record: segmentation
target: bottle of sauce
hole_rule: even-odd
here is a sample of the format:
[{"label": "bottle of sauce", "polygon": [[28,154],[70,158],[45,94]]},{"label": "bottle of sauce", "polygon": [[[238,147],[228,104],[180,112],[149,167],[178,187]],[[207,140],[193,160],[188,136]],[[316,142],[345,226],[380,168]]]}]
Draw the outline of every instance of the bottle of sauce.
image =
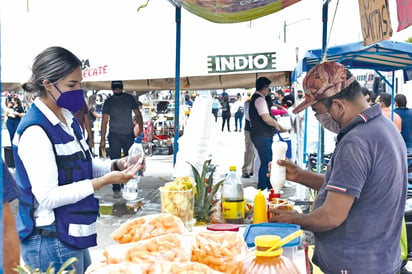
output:
[{"label": "bottle of sauce", "polygon": [[279,195],[280,197],[280,192],[284,185],[286,178],[286,168],[277,164],[278,159],[279,160],[285,160],[286,158],[286,153],[288,146],[289,145],[285,142],[273,142],[272,147],[272,157],[270,177],[270,182],[274,190],[275,194]]},{"label": "bottle of sauce", "polygon": [[222,197],[222,218],[225,223],[240,224],[244,224],[245,212],[244,193],[242,181],[236,171],[236,166],[229,166],[229,174],[227,175],[223,184]]},{"label": "bottle of sauce", "polygon": [[274,189],[272,189],[274,188],[270,189],[268,197],[267,208],[267,217],[269,220],[270,216],[270,203],[273,202],[274,197],[275,198],[281,198],[281,197],[280,193],[275,193]]},{"label": "bottle of sauce", "polygon": [[254,224],[263,223],[267,223],[268,221],[267,209],[265,196],[263,194],[261,190],[259,189],[254,199],[253,212],[253,222]]},{"label": "bottle of sauce", "polygon": [[272,251],[266,251],[281,241],[281,239],[279,236],[271,235],[260,235],[255,237],[255,243],[256,247],[255,254],[250,255],[244,260],[242,272],[244,274],[248,273],[271,274],[299,274],[300,272],[296,265],[289,258],[282,256],[283,250],[281,247]]}]

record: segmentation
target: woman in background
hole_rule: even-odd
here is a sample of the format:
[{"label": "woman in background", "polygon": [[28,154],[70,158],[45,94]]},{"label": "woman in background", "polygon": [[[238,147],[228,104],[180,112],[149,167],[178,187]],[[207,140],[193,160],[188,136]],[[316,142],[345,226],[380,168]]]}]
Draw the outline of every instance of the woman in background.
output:
[{"label": "woman in background", "polygon": [[7,104],[8,108],[6,111],[7,118],[6,125],[10,138],[10,143],[11,145],[17,128],[19,124],[22,117],[24,116],[25,112],[20,99],[16,96],[9,96]]}]

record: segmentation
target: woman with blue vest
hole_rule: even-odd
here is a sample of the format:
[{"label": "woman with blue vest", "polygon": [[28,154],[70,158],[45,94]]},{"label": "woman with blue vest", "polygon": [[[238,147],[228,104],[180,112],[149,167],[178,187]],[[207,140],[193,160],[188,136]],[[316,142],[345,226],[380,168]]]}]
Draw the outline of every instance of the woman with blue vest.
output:
[{"label": "woman with blue vest", "polygon": [[81,85],[82,77],[81,62],[72,52],[60,47],[51,47],[46,49],[35,58],[32,68],[32,77],[25,85],[29,90],[39,94],[17,128],[13,146],[16,165],[16,178],[22,194],[19,198],[19,207],[17,219],[17,226],[21,243],[21,254],[25,264],[33,268],[39,268],[41,272],[45,272],[50,263],[58,270],[67,259],[75,256],[77,260],[74,265],[77,273],[83,273],[91,263],[88,248],[96,245],[96,222],[100,203],[94,196],[94,192],[104,186],[114,183],[125,183],[136,175],[138,171],[145,169],[142,164],[127,165],[127,157],[112,161],[106,161],[92,157],[90,150],[84,138],[79,124],[72,114],[78,111],[85,102]]}]

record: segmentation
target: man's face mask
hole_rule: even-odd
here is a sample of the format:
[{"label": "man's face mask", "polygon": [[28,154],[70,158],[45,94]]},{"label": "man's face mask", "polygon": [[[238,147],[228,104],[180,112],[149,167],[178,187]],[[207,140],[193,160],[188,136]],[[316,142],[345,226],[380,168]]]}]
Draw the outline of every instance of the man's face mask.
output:
[{"label": "man's face mask", "polygon": [[315,116],[318,121],[327,129],[332,132],[337,134],[340,130],[341,129],[339,125],[331,116],[328,112],[324,112],[326,113],[316,113]]}]

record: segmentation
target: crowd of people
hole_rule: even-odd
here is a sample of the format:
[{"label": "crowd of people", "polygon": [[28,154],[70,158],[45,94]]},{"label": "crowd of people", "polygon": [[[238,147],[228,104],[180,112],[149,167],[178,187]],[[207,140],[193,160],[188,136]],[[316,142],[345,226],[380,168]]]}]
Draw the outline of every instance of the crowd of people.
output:
[{"label": "crowd of people", "polygon": [[[254,93],[245,100],[238,94],[232,103],[227,93],[213,96],[212,111],[216,121],[221,111],[222,123],[221,130],[230,132],[230,118],[234,116],[235,132],[243,132],[245,143],[244,163],[241,177],[257,176],[257,188],[263,190],[272,188],[268,175],[271,165],[273,139],[277,134],[288,133],[290,139],[298,139],[303,119],[302,111],[310,107],[314,115],[325,128],[337,133],[336,145],[326,173],[311,172],[295,164],[296,151],[290,155],[290,159],[278,163],[286,168],[286,179],[318,191],[312,211],[308,213],[274,210],[271,221],[298,224],[304,229],[314,232],[316,244],[313,261],[326,273],[396,273],[401,267],[400,237],[405,206],[408,175],[407,153],[412,153],[412,110],[408,109],[406,97],[399,93],[395,98],[395,111],[390,111],[392,97],[382,93],[372,102],[370,92],[363,90],[348,69],[339,63],[326,62],[312,68],[303,81],[306,97],[302,91],[271,90],[272,82],[266,77],[257,78]],[[18,197],[19,209],[15,220],[5,217],[4,230],[16,247],[5,260],[7,267],[16,266],[16,254],[20,253],[25,263],[45,273],[51,261],[58,270],[68,258],[76,257],[75,268],[78,273],[83,273],[91,263],[88,248],[96,245],[96,224],[99,204],[93,193],[105,185],[112,185],[114,198],[120,198],[121,186],[145,168],[139,156],[132,159],[126,154],[135,139],[143,130],[143,121],[138,102],[132,95],[124,92],[123,81],[111,81],[112,96],[105,99],[98,94],[86,102],[82,86],[81,60],[63,47],[50,47],[41,52],[34,60],[31,79],[24,85],[26,92],[39,94],[26,110],[16,97],[11,98],[5,113],[14,155],[17,187],[7,186],[13,192],[4,197],[3,210],[8,210],[7,203]],[[110,160],[93,156],[95,122],[100,122],[101,136],[108,136]],[[14,184],[3,164],[6,183]],[[101,150],[106,150],[106,138],[101,138],[99,145]],[[9,232],[17,230],[20,244],[16,244],[17,235]],[[190,98],[185,98],[187,104],[194,105]]]}]

